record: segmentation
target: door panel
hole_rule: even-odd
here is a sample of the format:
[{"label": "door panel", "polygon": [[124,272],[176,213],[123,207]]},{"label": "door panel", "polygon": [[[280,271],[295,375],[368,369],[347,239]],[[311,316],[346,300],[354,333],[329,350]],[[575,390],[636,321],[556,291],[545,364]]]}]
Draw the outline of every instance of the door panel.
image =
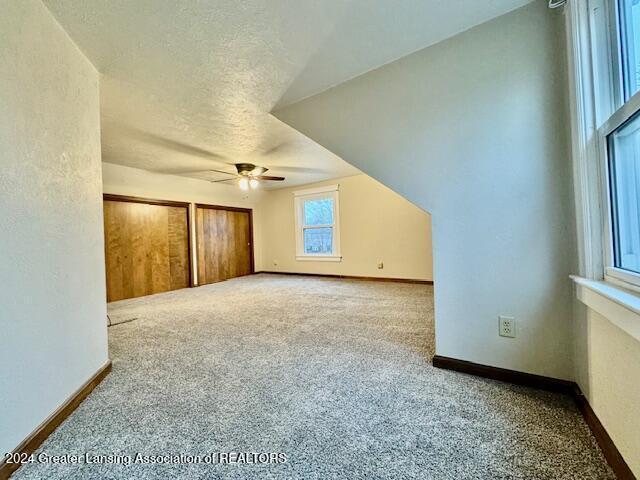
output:
[{"label": "door panel", "polygon": [[236,254],[237,260],[235,264],[236,270],[236,274],[239,276],[246,275],[251,273],[251,248],[246,248],[247,245],[251,245],[252,241],[250,237],[251,232],[251,228],[249,224],[249,215],[237,212],[231,212],[235,214],[235,238],[236,240],[234,248]]},{"label": "door panel", "polygon": [[226,221],[223,239],[226,245],[226,253],[225,262],[227,269],[227,278],[233,278],[237,276],[237,265],[238,259],[236,249],[237,232],[235,227],[236,221],[235,212],[230,211],[226,211]]},{"label": "door panel", "polygon": [[189,254],[188,209],[184,207],[157,205],[124,201],[104,200],[105,249],[108,302],[188,287],[189,283]]},{"label": "door panel", "polygon": [[190,275],[191,261],[189,253],[189,233],[188,210],[169,206],[168,236],[169,234],[169,249],[170,289],[173,290],[190,286]]},{"label": "door panel", "polygon": [[196,213],[197,247],[198,267],[198,283],[203,285],[253,273],[252,256],[252,239],[251,210],[229,210],[217,208],[197,206]]}]

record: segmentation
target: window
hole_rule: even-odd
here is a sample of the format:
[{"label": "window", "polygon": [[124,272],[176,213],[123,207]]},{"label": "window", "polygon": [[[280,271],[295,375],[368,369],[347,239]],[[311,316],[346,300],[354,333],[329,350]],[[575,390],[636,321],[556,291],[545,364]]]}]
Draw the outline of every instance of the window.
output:
[{"label": "window", "polygon": [[640,227],[639,222],[640,208],[640,116],[636,114],[610,134],[608,139],[609,161],[609,176],[611,203],[611,215],[613,267],[640,274]]},{"label": "window", "polygon": [[308,260],[341,261],[338,214],[338,185],[295,192],[296,242],[296,256],[298,260]]},{"label": "window", "polygon": [[612,113],[604,122],[599,131],[606,184],[603,188],[605,210],[605,278],[640,288],[640,92],[640,15],[640,0],[609,0],[609,14],[612,19],[609,23],[611,43],[611,53],[609,57],[608,74],[596,69],[596,82],[605,83],[604,78],[608,78]]},{"label": "window", "polygon": [[622,67],[622,80],[624,91],[625,99],[631,98],[640,88],[640,0],[620,0],[618,8],[619,14],[619,30],[621,50]]}]

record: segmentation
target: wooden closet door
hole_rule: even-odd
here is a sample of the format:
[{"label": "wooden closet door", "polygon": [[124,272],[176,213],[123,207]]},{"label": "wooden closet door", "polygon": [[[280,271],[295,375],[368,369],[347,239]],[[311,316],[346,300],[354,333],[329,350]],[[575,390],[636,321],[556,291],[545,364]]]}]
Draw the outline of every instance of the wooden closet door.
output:
[{"label": "wooden closet door", "polygon": [[252,250],[252,216],[250,210],[231,210],[209,207],[198,206],[196,212],[197,247],[198,269],[198,281],[200,285],[211,283],[249,274],[253,272]]},{"label": "wooden closet door", "polygon": [[188,287],[190,283],[188,212],[187,207],[180,207],[109,200],[104,200],[104,209],[105,253],[108,302]]}]

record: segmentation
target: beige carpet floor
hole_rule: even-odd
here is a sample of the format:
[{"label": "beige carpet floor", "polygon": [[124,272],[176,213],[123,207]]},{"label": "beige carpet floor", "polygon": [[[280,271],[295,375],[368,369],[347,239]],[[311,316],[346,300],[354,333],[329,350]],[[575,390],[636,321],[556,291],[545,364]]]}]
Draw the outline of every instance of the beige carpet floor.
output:
[{"label": "beige carpet floor", "polygon": [[38,453],[120,455],[135,460],[135,455],[201,455],[219,452],[279,453],[286,455],[286,463],[261,463],[260,457],[234,456],[246,463],[179,463],[111,465],[81,463],[76,465],[27,464],[16,473],[15,478],[106,479],[144,478],[317,479],[614,479],[585,423],[570,398],[434,368],[429,362],[434,352],[433,295],[431,286],[261,274],[206,286],[110,304],[110,351],[114,371],[43,445]]}]

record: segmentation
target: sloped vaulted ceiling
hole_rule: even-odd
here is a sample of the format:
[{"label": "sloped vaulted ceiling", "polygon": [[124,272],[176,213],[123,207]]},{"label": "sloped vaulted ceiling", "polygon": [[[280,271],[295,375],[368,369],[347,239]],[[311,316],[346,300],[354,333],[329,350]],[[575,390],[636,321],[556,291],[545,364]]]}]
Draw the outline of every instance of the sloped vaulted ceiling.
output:
[{"label": "sloped vaulted ceiling", "polygon": [[272,174],[287,176],[289,185],[356,173],[356,169],[323,147],[271,116],[272,110],[318,92],[517,7],[529,0],[404,0],[400,2],[388,0],[188,0],[45,0],[45,4],[101,73],[103,160],[150,170],[212,179],[216,176],[196,171],[209,168],[230,169],[230,163],[247,161],[269,167]]}]

